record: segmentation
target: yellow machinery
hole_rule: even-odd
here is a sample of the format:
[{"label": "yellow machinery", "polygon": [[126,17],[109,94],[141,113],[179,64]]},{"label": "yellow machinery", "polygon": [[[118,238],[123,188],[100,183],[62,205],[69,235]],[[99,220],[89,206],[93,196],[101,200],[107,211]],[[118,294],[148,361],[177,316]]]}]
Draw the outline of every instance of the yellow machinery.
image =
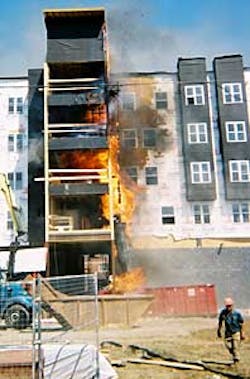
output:
[{"label": "yellow machinery", "polygon": [[24,230],[22,223],[21,215],[22,215],[21,209],[16,204],[14,196],[6,175],[6,174],[0,172],[0,190],[3,194],[10,213],[13,224],[15,235],[15,240],[11,244],[9,248],[10,252],[8,272],[7,274],[10,280],[13,276],[13,271],[15,259],[15,253],[19,246],[19,238],[28,232]]}]

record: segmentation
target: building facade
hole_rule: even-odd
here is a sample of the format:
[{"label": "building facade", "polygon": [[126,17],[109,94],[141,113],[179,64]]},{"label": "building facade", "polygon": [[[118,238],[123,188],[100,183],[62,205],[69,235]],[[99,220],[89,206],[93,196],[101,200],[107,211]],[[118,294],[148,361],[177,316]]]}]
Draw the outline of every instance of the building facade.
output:
[{"label": "building facade", "polygon": [[[0,168],[0,172],[5,174],[15,195],[15,201],[17,205],[22,211],[22,220],[25,230],[27,230],[28,210],[28,98],[28,82],[26,77],[12,77],[7,78],[0,78]],[[0,242],[1,247],[8,246],[15,238],[15,234],[9,209],[4,196],[0,192],[0,233],[1,237]],[[23,243],[27,243],[26,238]]]},{"label": "building facade", "polygon": [[158,240],[160,244],[167,247],[175,241],[188,240],[198,244],[207,239],[228,240],[237,239],[247,243],[249,239],[249,202],[250,198],[249,143],[249,86],[248,82],[249,70],[244,68],[241,55],[214,58],[213,71],[207,71],[205,58],[179,59],[176,74],[165,73],[145,74],[136,73],[121,81],[119,113],[119,122],[121,141],[120,163],[122,169],[126,170],[137,186],[135,190],[135,210],[132,222],[131,235],[136,246],[147,244],[150,236]]}]

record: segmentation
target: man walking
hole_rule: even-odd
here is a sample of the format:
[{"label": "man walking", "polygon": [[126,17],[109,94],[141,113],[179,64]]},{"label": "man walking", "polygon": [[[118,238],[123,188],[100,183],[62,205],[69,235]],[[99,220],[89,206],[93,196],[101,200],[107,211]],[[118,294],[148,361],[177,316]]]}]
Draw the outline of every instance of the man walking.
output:
[{"label": "man walking", "polygon": [[232,356],[234,363],[239,362],[240,358],[239,347],[240,349],[240,342],[245,339],[243,327],[244,320],[240,312],[234,309],[234,303],[232,298],[228,297],[224,301],[225,307],[221,311],[219,315],[218,324],[217,335],[220,339],[222,336],[221,330],[224,322],[225,334],[225,345],[229,352]]}]

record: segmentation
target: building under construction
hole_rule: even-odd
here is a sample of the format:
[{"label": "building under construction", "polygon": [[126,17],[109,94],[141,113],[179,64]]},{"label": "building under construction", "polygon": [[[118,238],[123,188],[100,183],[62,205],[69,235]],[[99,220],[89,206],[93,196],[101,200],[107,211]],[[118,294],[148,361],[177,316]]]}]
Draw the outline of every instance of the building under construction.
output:
[{"label": "building under construction", "polygon": [[112,173],[112,167],[110,150],[111,140],[108,123],[108,55],[104,8],[92,9],[68,9],[44,10],[44,17],[47,33],[47,52],[43,70],[29,70],[29,130],[30,152],[35,145],[38,159],[29,161],[29,239],[31,244],[45,243],[48,247],[48,275],[82,274],[98,271],[101,279],[106,280],[113,268],[115,251]]}]

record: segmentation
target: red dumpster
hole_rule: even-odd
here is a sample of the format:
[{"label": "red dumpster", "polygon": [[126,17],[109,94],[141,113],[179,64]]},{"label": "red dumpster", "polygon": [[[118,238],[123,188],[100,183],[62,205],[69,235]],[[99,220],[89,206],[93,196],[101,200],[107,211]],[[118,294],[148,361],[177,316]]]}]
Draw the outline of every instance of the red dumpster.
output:
[{"label": "red dumpster", "polygon": [[154,295],[154,299],[147,312],[148,315],[159,316],[159,315],[180,316],[216,316],[217,312],[217,306],[215,290],[215,286],[211,284],[207,284],[203,285],[197,285],[177,286],[171,287],[149,288],[144,289],[146,293]]}]

